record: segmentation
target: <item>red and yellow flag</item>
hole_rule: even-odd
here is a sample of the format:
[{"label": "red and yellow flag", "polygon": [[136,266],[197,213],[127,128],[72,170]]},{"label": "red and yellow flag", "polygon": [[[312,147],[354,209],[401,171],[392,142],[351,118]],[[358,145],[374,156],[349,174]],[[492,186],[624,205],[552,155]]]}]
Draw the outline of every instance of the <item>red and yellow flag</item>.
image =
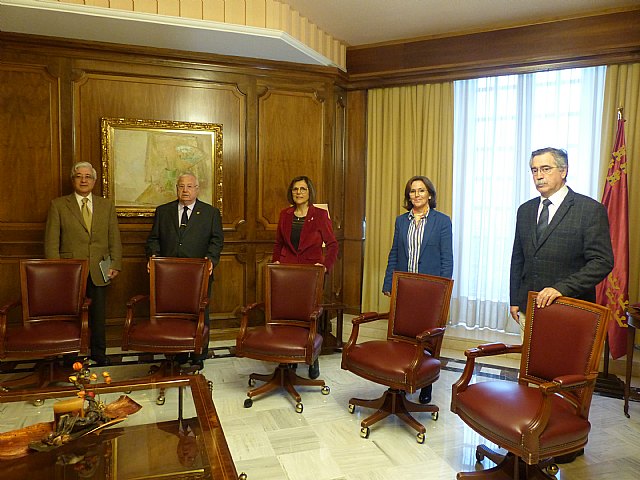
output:
[{"label": "red and yellow flag", "polygon": [[612,357],[616,359],[626,354],[627,325],[626,310],[629,303],[628,290],[629,268],[628,201],[626,148],[624,130],[624,120],[620,109],[618,113],[617,132],[603,193],[602,202],[608,213],[612,246],[614,254],[614,267],[611,273],[597,287],[597,302],[610,308],[613,317],[608,330],[609,349]]}]

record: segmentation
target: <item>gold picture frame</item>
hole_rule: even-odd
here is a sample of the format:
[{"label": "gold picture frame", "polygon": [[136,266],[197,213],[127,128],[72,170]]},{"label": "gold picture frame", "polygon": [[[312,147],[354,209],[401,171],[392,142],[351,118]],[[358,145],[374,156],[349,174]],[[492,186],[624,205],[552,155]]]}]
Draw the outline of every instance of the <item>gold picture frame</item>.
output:
[{"label": "gold picture frame", "polygon": [[223,146],[222,124],[118,118],[101,118],[102,188],[103,196],[114,200],[118,217],[153,217],[156,206],[176,199],[176,180],[181,173],[192,172],[198,177],[200,199],[217,207],[222,213],[222,158]]}]

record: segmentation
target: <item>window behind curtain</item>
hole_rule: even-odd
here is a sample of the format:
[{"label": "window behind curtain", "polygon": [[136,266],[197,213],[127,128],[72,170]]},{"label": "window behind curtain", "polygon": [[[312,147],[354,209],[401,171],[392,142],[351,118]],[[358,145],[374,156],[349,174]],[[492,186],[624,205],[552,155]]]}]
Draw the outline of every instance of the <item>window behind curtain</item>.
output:
[{"label": "window behind curtain", "polygon": [[574,191],[599,199],[598,182],[601,120],[602,114],[605,66],[476,79],[455,82],[453,210],[454,250],[454,287],[450,322],[470,327],[489,328],[515,333],[519,329],[509,315],[509,271],[517,207],[525,201],[539,195],[533,185],[528,163],[531,151],[548,146],[567,150],[569,163],[567,183]]}]

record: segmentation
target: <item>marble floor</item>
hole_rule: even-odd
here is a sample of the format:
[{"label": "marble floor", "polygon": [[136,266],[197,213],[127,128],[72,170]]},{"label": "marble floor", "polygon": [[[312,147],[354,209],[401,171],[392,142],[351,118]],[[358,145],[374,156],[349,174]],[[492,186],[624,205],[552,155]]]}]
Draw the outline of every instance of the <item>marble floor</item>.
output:
[{"label": "marble floor", "polygon": [[[444,366],[440,378],[434,386],[433,402],[441,408],[438,421],[433,421],[429,413],[417,414],[416,418],[424,424],[427,430],[425,444],[417,444],[414,431],[392,416],[373,426],[369,438],[360,438],[360,421],[372,411],[359,408],[351,415],[347,408],[350,397],[376,398],[386,389],[340,369],[341,353],[320,356],[321,377],[331,388],[330,395],[322,395],[317,387],[299,388],[304,404],[303,414],[296,413],[293,399],[279,391],[255,398],[251,408],[244,408],[249,373],[271,373],[273,364],[233,356],[228,346],[222,342],[212,346],[216,357],[205,361],[204,375],[213,383],[213,400],[238,472],[245,472],[249,480],[393,480],[406,478],[455,479],[456,472],[491,466],[489,459],[477,466],[475,459],[475,446],[486,442],[449,411],[451,384],[458,379],[463,367],[460,352],[443,351]],[[640,403],[631,403],[629,420],[623,415],[622,400],[609,398],[596,394],[593,399],[590,417],[592,428],[585,454],[570,464],[561,466],[557,479],[632,480],[640,477]],[[506,366],[484,365],[479,368],[476,377],[479,381],[496,378],[512,381],[517,373],[512,360],[505,362]],[[18,428],[10,419],[19,417],[0,404],[0,432]],[[149,365],[135,363],[127,366],[131,375],[143,374]],[[137,423],[146,421],[142,412],[159,410],[144,409],[131,420]],[[171,404],[177,401],[167,394],[166,412],[172,412]],[[119,363],[131,361],[115,352],[112,356]],[[151,405],[155,398],[135,398]],[[306,375],[306,368],[300,368],[300,375]]]},{"label": "marble floor", "polygon": [[[456,472],[476,469],[475,445],[486,442],[449,411],[451,386],[459,377],[463,363],[455,358],[449,358],[433,391],[433,402],[441,407],[438,421],[433,421],[429,413],[417,414],[417,418],[427,427],[426,442],[421,445],[416,442],[415,432],[392,416],[371,427],[369,439],[359,437],[360,422],[371,410],[357,408],[354,414],[348,413],[347,404],[350,397],[377,398],[385,389],[340,369],[340,353],[320,357],[321,376],[332,390],[329,395],[322,395],[319,388],[300,388],[304,406],[302,415],[295,412],[293,400],[281,391],[255,398],[252,408],[243,408],[243,401],[246,396],[248,376],[251,372],[267,373],[272,370],[272,364],[230,356],[207,360],[204,373],[214,383],[213,398],[238,472],[245,472],[249,479],[272,480],[395,480],[401,478],[455,479]],[[623,414],[621,400],[594,395],[590,417],[592,429],[585,455],[562,467],[557,479],[640,479],[640,403],[631,403],[629,420]],[[514,369],[487,365],[479,370],[477,378],[481,380],[498,377],[514,379],[516,374]],[[489,460],[484,460],[485,466],[493,466]]]}]

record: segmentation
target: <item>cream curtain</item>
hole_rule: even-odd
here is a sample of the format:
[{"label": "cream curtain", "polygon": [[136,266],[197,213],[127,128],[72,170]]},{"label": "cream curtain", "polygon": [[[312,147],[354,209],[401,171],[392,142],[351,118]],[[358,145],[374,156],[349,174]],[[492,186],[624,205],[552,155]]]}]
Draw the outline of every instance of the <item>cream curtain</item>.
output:
[{"label": "cream curtain", "polygon": [[369,90],[368,95],[368,137],[365,247],[363,281],[362,311],[388,311],[389,305],[388,299],[381,292],[388,254],[392,243],[395,217],[406,211],[402,207],[405,184],[410,177],[416,175],[425,175],[433,181],[437,192],[437,209],[451,216],[453,171],[453,82],[447,83],[409,86]]},{"label": "cream curtain", "polygon": [[602,126],[601,159],[601,185],[600,192],[602,192],[610,157],[615,139],[617,115],[617,109],[623,106],[623,116],[626,120],[625,125],[626,150],[629,198],[629,299],[631,303],[640,303],[640,207],[640,143],[640,63],[635,64],[615,65],[607,66],[605,85],[605,91]]}]

